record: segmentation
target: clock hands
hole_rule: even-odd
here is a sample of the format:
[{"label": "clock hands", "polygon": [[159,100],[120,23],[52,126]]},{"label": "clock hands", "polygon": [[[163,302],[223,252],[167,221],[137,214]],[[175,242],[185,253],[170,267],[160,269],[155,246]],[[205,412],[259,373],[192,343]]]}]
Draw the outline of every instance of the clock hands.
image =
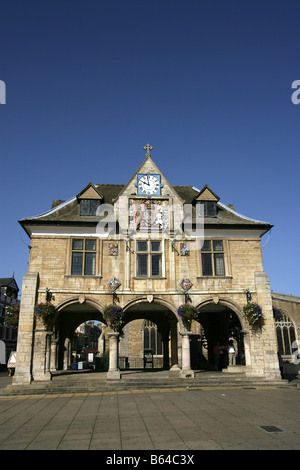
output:
[{"label": "clock hands", "polygon": [[[145,175],[142,179],[141,182],[142,180],[143,185],[145,185],[150,186],[151,184],[149,181],[149,175]],[[145,178],[147,178],[147,182],[146,183]]]},{"label": "clock hands", "polygon": [[156,194],[156,193],[160,195],[160,182],[156,175],[146,174],[142,175],[141,175],[137,185],[140,192],[140,194],[152,195]]}]

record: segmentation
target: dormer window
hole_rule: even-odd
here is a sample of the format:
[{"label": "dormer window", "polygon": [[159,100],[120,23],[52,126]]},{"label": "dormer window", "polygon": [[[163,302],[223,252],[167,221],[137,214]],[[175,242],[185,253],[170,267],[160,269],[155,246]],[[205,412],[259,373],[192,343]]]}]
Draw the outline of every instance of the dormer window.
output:
[{"label": "dormer window", "polygon": [[86,188],[83,189],[77,196],[77,200],[80,205],[80,216],[97,216],[97,210],[99,206],[103,200],[103,196],[93,184],[94,183],[89,183]]},{"label": "dormer window", "polygon": [[203,211],[204,217],[216,217],[217,213],[217,205],[216,201],[202,201],[199,203],[197,203],[203,207]]},{"label": "dormer window", "polygon": [[90,199],[81,199],[80,202],[80,215],[85,216],[93,216],[97,215],[97,210],[100,204],[100,200]]},{"label": "dormer window", "polygon": [[219,197],[210,189],[208,185],[205,185],[203,188],[194,199],[194,200],[198,207],[199,215],[200,213],[200,206],[203,210],[203,213],[204,217],[216,217],[217,215],[217,204],[219,200]]}]

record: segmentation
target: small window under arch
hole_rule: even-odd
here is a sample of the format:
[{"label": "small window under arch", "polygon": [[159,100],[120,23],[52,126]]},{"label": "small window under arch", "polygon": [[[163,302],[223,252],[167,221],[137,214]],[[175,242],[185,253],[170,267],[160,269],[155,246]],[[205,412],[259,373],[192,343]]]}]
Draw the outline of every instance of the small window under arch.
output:
[{"label": "small window under arch", "polygon": [[152,349],[153,356],[154,355],[162,355],[162,338],[161,334],[158,330],[158,329],[157,325],[149,320],[145,320],[144,323],[144,329],[143,327],[144,335],[144,349]]}]

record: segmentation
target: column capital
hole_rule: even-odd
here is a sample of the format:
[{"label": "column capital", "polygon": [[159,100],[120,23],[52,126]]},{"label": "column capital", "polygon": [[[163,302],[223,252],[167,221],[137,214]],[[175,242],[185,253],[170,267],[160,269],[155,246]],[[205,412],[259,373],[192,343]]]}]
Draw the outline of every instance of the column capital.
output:
[{"label": "column capital", "polygon": [[183,330],[178,333],[182,336],[188,336],[188,337],[192,335],[192,332],[187,330]]},{"label": "column capital", "polygon": [[111,338],[116,338],[121,334],[118,332],[112,331],[108,331],[108,337]]}]

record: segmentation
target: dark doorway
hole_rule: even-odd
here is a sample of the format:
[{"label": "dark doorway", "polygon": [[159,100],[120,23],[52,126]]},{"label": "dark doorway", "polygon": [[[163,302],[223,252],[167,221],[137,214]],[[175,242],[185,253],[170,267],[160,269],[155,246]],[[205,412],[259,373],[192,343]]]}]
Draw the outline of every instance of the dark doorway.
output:
[{"label": "dark doorway", "polygon": [[[234,342],[236,353],[236,365],[245,365],[245,359],[243,335],[241,324],[237,315],[233,310],[223,305],[212,303],[200,308],[198,317],[202,332],[199,339],[201,343],[201,355],[199,355],[199,346],[198,349],[198,362],[200,367],[205,365],[206,368],[214,369],[214,347],[217,345],[224,348],[221,360],[220,369],[228,367],[228,349],[230,342]],[[192,364],[195,363],[195,346],[192,345],[191,351],[192,359]]]}]

